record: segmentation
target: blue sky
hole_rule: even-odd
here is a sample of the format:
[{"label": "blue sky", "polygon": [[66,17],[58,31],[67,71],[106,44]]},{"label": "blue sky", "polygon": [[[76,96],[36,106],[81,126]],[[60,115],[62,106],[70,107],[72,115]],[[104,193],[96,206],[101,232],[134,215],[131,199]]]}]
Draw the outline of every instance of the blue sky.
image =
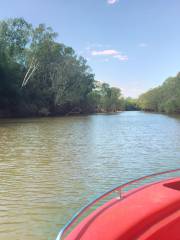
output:
[{"label": "blue sky", "polygon": [[12,17],[23,17],[34,25],[41,23],[45,23],[53,28],[59,34],[58,41],[62,42],[74,48],[76,52],[88,59],[88,63],[92,68],[97,80],[108,82],[113,86],[120,87],[125,96],[129,96],[136,97],[143,92],[153,87],[160,85],[167,77],[176,75],[180,68],[180,33],[179,29],[180,23],[180,0],[81,0],[33,0],[29,1],[25,0],[0,0],[0,19]]}]

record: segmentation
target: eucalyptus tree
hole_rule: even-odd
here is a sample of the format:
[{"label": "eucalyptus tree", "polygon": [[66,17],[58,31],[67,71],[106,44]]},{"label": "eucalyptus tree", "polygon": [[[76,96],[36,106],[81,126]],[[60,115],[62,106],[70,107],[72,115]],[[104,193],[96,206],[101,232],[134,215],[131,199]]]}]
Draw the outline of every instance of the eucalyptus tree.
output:
[{"label": "eucalyptus tree", "polygon": [[35,101],[39,108],[46,108],[48,112],[52,112],[56,113],[69,111],[72,107],[80,106],[85,99],[87,94],[91,91],[93,86],[94,76],[91,71],[85,59],[81,57],[77,57],[74,51],[71,47],[67,47],[63,44],[57,43],[55,39],[57,35],[51,28],[46,28],[46,26],[41,24],[36,28],[32,31],[32,41],[28,53],[28,70],[26,74],[22,85],[27,93],[34,96],[33,101]]}]

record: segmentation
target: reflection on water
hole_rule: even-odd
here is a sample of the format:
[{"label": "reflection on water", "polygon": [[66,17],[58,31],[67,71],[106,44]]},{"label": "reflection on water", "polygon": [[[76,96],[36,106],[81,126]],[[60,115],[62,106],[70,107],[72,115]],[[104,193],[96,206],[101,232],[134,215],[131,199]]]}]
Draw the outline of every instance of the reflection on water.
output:
[{"label": "reflection on water", "polygon": [[165,115],[137,112],[125,112],[111,115],[98,115],[71,117],[56,118],[0,120],[0,178],[1,182],[0,195],[0,239],[5,240],[14,239],[39,240],[54,239],[59,229],[80,206],[96,195],[104,191],[130,179],[154,172],[180,167],[180,118],[176,116],[169,117]]}]

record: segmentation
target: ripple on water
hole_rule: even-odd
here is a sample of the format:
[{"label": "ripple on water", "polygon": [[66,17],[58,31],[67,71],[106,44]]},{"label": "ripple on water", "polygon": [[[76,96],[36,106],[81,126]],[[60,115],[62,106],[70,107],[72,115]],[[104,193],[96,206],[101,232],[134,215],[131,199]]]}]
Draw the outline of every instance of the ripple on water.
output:
[{"label": "ripple on water", "polygon": [[131,179],[154,172],[180,167],[180,118],[175,116],[171,117],[166,115],[137,112],[125,112],[113,115],[97,115],[73,117],[30,119],[6,119],[0,120],[0,178],[1,182],[0,197],[0,239],[4,240],[15,239],[38,240],[53,239],[58,231],[74,212],[86,202],[97,194]]}]

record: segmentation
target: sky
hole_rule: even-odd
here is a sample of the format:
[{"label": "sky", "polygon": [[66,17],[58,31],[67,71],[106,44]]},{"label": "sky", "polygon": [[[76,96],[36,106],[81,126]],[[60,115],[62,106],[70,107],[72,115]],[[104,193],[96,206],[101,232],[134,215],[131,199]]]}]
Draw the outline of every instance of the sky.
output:
[{"label": "sky", "polygon": [[69,46],[73,47],[78,54],[86,58],[97,80],[109,83],[112,86],[121,88],[124,96],[138,97],[138,95],[146,91],[163,83],[164,80],[170,76],[175,76],[180,69],[180,33],[179,29],[180,23],[180,0],[30,0],[0,0],[0,19],[4,19],[16,17],[22,17],[29,22],[36,26],[40,23],[45,23],[47,26],[51,26],[59,35],[57,40]]}]

